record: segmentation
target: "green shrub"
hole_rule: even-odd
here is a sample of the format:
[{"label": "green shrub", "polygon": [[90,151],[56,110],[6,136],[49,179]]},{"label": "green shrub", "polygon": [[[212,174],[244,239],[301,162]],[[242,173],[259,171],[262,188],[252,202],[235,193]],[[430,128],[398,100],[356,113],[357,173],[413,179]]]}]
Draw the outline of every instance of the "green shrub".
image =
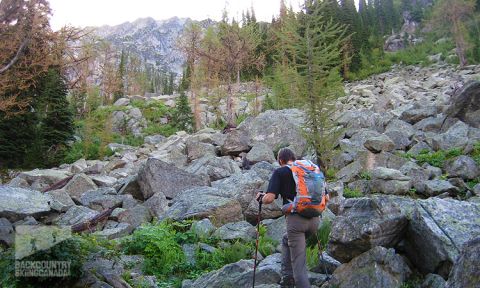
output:
[{"label": "green shrub", "polygon": [[179,271],[179,269],[185,265],[185,256],[181,247],[176,241],[176,233],[174,229],[165,222],[154,225],[150,224],[143,226],[136,230],[129,239],[124,241],[123,245],[126,253],[131,254],[141,254],[145,256],[145,272],[150,275],[155,275],[160,279]]},{"label": "green shrub", "polygon": [[32,255],[22,259],[21,261],[70,261],[70,277],[15,277],[15,262],[13,248],[0,253],[0,287],[68,287],[72,285],[76,280],[82,276],[82,267],[88,256],[91,250],[89,244],[80,236],[74,235],[73,237],[61,242],[48,250],[40,251]]},{"label": "green shrub", "polygon": [[364,171],[360,173],[360,178],[366,180],[371,180],[371,176],[370,172],[366,171]]},{"label": "green shrub", "polygon": [[347,187],[345,187],[343,194],[344,197],[347,198],[354,198],[363,197],[363,196],[362,192],[358,191],[359,190],[354,190]]},{"label": "green shrub", "polygon": [[265,257],[272,254],[275,251],[277,244],[278,246],[278,242],[270,238],[266,235],[267,229],[265,225],[262,224],[258,227],[260,227],[259,232],[259,244],[258,251]]},{"label": "green shrub", "polygon": [[443,168],[445,161],[446,161],[455,157],[462,155],[462,150],[457,148],[453,148],[446,151],[442,150],[437,151],[435,152],[421,151],[415,158],[420,165],[427,163],[433,166]]},{"label": "green shrub", "polygon": [[328,242],[331,229],[331,221],[325,219],[321,225],[317,232],[317,236],[312,236],[308,238],[306,254],[307,258],[307,266],[310,270],[315,267],[319,264],[319,249],[318,242],[320,242],[321,250],[325,250]]}]

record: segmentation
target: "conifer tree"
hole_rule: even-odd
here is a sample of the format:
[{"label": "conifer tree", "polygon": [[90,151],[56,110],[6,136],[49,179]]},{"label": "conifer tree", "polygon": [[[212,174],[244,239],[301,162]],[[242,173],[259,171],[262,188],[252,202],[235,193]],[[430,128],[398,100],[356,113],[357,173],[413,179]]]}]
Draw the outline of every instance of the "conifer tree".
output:
[{"label": "conifer tree", "polygon": [[174,122],[177,128],[184,131],[191,132],[194,127],[194,120],[193,116],[192,111],[189,104],[188,99],[184,91],[180,91],[180,95],[177,99],[176,104],[176,110],[174,114]]},{"label": "conifer tree", "polygon": [[306,115],[305,120],[305,135],[315,151],[318,163],[325,168],[324,162],[333,148],[337,135],[334,129],[335,125],[333,120],[335,109],[335,101],[343,92],[342,82],[339,72],[341,61],[341,50],[347,39],[345,26],[334,23],[326,19],[323,13],[324,1],[321,2],[306,0],[304,10],[300,24],[301,32],[297,32],[298,41],[294,46],[296,53],[299,90],[304,102]]},{"label": "conifer tree", "polygon": [[54,69],[50,69],[46,74],[42,82],[39,98],[44,102],[43,108],[41,112],[45,114],[40,117],[39,135],[43,147],[45,166],[58,165],[63,160],[66,141],[72,137],[74,131],[73,122],[73,115],[66,97],[68,92],[65,79],[60,74],[58,70]]}]

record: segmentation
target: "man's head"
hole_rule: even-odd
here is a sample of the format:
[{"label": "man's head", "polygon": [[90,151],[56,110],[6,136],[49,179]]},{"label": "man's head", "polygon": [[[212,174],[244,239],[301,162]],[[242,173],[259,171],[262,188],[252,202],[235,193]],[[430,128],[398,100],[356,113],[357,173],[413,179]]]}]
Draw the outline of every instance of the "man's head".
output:
[{"label": "man's head", "polygon": [[295,155],[292,150],[291,150],[288,148],[283,148],[279,150],[278,154],[277,159],[280,165],[285,165],[290,161],[295,161],[296,159]]}]

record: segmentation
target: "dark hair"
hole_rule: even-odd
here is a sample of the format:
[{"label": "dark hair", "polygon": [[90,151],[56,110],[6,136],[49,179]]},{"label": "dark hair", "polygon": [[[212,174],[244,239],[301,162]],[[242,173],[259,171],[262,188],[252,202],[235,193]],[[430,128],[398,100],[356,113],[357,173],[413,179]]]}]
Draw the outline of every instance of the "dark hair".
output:
[{"label": "dark hair", "polygon": [[281,163],[286,163],[289,161],[295,161],[296,159],[294,152],[288,148],[283,148],[279,150],[278,155],[278,161]]}]

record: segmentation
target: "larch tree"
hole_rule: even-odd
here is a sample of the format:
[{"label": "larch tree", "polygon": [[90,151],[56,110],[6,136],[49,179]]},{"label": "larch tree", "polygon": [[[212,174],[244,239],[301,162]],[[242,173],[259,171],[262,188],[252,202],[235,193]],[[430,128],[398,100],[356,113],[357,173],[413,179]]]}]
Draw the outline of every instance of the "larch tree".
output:
[{"label": "larch tree", "polygon": [[441,0],[434,5],[432,16],[432,21],[436,24],[447,30],[453,36],[456,46],[456,53],[459,59],[460,66],[464,66],[467,65],[467,55],[468,43],[466,37],[467,31],[465,24],[469,17],[474,13],[476,4],[475,0]]},{"label": "larch tree", "polygon": [[196,70],[197,62],[199,58],[203,33],[202,28],[196,23],[192,21],[185,27],[184,31],[179,40],[179,47],[186,57],[186,63],[189,74],[188,77],[189,77],[188,81],[190,90],[190,93],[192,93],[193,105],[193,111],[195,122],[195,130],[200,130],[201,120],[200,118],[201,114],[199,102],[199,92],[201,84],[199,77],[199,71]]},{"label": "larch tree", "polygon": [[306,0],[300,20],[300,27],[297,38],[300,40],[294,44],[297,60],[296,68],[299,76],[297,84],[304,104],[305,114],[305,136],[314,149],[319,164],[325,169],[325,161],[333,150],[334,144],[338,135],[334,119],[336,99],[343,94],[342,80],[339,73],[341,61],[342,48],[348,39],[345,26],[326,19],[323,14],[325,2]]}]

